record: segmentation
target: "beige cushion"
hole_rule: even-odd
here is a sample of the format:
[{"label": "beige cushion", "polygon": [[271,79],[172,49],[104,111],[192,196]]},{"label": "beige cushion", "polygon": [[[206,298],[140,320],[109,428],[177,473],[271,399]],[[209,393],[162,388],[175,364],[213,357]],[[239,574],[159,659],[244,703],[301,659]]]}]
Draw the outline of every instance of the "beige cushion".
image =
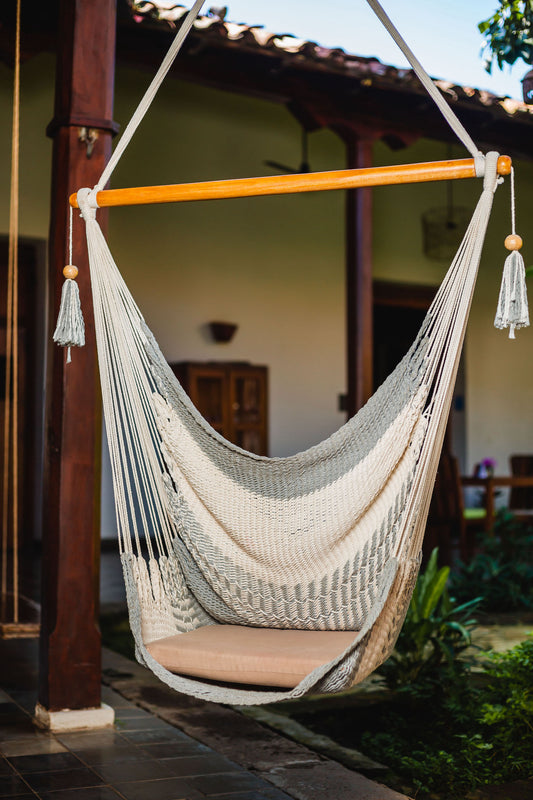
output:
[{"label": "beige cushion", "polygon": [[176,635],[154,641],[147,645],[148,652],[170,672],[220,681],[292,688],[315,668],[330,661],[346,649],[355,637],[355,631],[322,631],[288,630],[221,625],[212,625],[199,628],[190,632]]}]

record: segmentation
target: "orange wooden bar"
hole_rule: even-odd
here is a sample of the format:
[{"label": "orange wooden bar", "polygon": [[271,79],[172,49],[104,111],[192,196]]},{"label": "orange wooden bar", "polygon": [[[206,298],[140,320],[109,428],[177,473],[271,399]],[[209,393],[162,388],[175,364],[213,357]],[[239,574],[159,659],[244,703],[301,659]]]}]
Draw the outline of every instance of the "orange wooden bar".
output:
[{"label": "orange wooden bar", "polygon": [[[473,158],[443,161],[349,170],[261,177],[181,184],[104,190],[97,193],[96,199],[99,206],[104,207],[235,198],[331,190],[340,190],[364,187],[461,179],[476,177]],[[500,156],[498,160],[498,175],[510,175],[512,161],[509,156]],[[70,196],[70,206],[78,208],[76,194]]]}]

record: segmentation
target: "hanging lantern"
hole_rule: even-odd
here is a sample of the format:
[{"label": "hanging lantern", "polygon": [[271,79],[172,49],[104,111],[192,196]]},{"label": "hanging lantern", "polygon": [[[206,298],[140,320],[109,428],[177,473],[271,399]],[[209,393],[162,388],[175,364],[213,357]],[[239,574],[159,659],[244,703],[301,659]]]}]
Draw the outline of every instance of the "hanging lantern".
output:
[{"label": "hanging lantern", "polygon": [[533,105],[533,69],[526,73],[526,74],[522,80],[523,98],[525,103]]}]

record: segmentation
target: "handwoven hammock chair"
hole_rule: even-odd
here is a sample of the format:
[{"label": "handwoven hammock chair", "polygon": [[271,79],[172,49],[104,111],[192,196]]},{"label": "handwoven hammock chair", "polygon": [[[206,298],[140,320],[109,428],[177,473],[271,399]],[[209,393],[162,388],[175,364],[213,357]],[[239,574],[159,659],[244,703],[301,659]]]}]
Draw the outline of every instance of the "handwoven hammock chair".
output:
[{"label": "handwoven hammock chair", "polygon": [[[409,352],[365,406],[337,432],[316,446],[288,458],[266,458],[249,453],[222,438],[199,414],[169,368],[117,268],[94,215],[112,192],[101,191],[133,132],[128,128],[95,190],[81,189],[71,203],[79,206],[86,223],[104,412],[113,476],[121,552],[131,624],[138,659],[175,690],[218,702],[254,704],[301,696],[307,692],[336,692],[359,682],[380,665],[391,652],[406,613],[419,568],[422,540],[485,234],[498,178],[498,154],[481,155],[425,73],[421,73],[426,85],[473,154],[478,174],[484,174],[483,189],[466,235]],[[197,0],[177,34],[183,40],[202,4]],[[181,44],[178,38],[167,58],[167,70]],[[384,13],[375,0],[368,1],[383,20]],[[59,336],[65,344],[74,344],[74,337]],[[142,116],[152,97],[137,114]]]}]

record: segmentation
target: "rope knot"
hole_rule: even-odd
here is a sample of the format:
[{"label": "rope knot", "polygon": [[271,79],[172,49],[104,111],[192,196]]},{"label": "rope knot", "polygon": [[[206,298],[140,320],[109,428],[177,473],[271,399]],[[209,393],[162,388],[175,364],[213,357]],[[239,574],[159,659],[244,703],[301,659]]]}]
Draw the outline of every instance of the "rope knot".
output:
[{"label": "rope knot", "polygon": [[490,191],[494,193],[498,185],[499,181],[497,172],[499,153],[494,151],[489,151],[484,158],[485,163],[485,167],[483,183],[483,187],[485,191]]},{"label": "rope knot", "polygon": [[94,189],[82,188],[77,191],[77,199],[79,208],[82,216],[86,222],[92,220],[96,220],[96,211],[99,207],[96,201],[96,192]]}]

